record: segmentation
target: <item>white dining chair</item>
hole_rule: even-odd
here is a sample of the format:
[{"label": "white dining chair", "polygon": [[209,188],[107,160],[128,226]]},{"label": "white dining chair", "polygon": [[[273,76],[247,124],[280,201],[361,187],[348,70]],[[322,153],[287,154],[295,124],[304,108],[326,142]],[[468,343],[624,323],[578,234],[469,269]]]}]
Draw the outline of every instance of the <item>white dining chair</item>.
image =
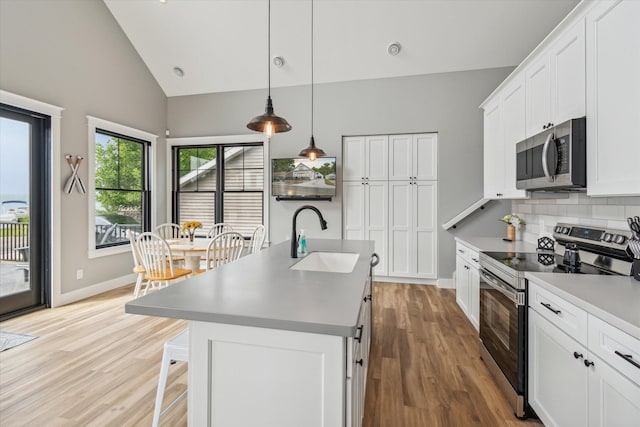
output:
[{"label": "white dining chair", "polygon": [[244,245],[244,239],[242,235],[236,232],[225,232],[214,237],[208,245],[204,261],[205,263],[205,271],[207,271],[236,260],[240,258]]},{"label": "white dining chair", "polygon": [[144,296],[150,288],[168,286],[169,282],[182,278],[192,274],[192,270],[174,267],[172,262],[173,258],[171,250],[168,244],[165,240],[155,233],[146,232],[139,235],[137,242],[137,248],[145,270],[144,278],[147,282],[143,294]]},{"label": "white dining chair", "polygon": [[[188,390],[186,390],[163,411],[161,410],[165,390],[169,367],[172,361],[188,361],[189,357],[189,330],[187,328],[166,342],[165,342],[154,411],[153,422],[152,426],[157,427],[161,416],[171,409],[177,402],[185,396]],[[227,232],[214,237],[209,244],[207,251],[207,270],[220,266],[239,259],[242,252],[244,238],[239,233],[233,232]]]},{"label": "white dining chair", "polygon": [[134,289],[134,298],[138,297],[144,278],[146,272],[141,258],[139,252],[136,240],[135,235],[130,229],[126,229],[126,233],[131,245],[131,248],[134,264],[133,272],[137,275],[136,283]]},{"label": "white dining chair", "polygon": [[216,223],[208,230],[207,234],[207,238],[212,238],[217,236],[218,235],[226,232],[230,232],[234,231],[232,227],[228,224],[222,223]]},{"label": "white dining chair", "polygon": [[252,234],[247,250],[247,254],[252,254],[260,251],[264,243],[266,235],[264,225],[258,225]]},{"label": "white dining chair", "polygon": [[175,239],[186,238],[185,234],[182,230],[182,228],[179,224],[171,223],[164,223],[156,226],[153,232],[161,237],[166,240],[171,239]]}]

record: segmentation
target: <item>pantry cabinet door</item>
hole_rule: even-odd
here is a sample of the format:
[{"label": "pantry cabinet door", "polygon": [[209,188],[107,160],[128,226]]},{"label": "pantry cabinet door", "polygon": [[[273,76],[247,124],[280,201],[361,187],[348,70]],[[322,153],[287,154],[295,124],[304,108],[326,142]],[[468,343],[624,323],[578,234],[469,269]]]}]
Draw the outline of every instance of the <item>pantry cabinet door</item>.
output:
[{"label": "pantry cabinet door", "polygon": [[355,137],[345,137],[343,140],[343,181],[362,181],[366,175],[365,160],[365,148],[366,144],[364,136],[359,136]]},{"label": "pantry cabinet door", "polygon": [[437,155],[437,133],[431,133],[429,134],[419,134],[413,136],[413,145],[412,162],[413,176],[415,180],[437,180],[437,166],[438,162]]},{"label": "pantry cabinet door", "polygon": [[401,135],[393,135],[389,136],[389,166],[390,170],[389,175],[389,179],[393,181],[410,180],[413,175],[413,157],[414,153],[413,148],[413,136],[408,134],[403,134]]},{"label": "pantry cabinet door", "polygon": [[366,155],[366,172],[365,177],[371,180],[388,180],[388,163],[389,158],[388,151],[389,151],[388,146],[389,137],[386,135],[378,135],[374,136],[366,136]]},{"label": "pantry cabinet door", "polygon": [[343,184],[343,238],[347,240],[364,240],[366,235],[365,220],[365,186],[363,182],[359,181],[349,182],[345,181]]},{"label": "pantry cabinet door", "polygon": [[422,278],[437,279],[437,235],[436,216],[437,184],[433,181],[418,181],[412,184],[414,196],[414,210],[413,214],[414,234],[415,242],[413,243],[411,253],[414,259],[413,262],[416,267],[416,276]]},{"label": "pantry cabinet door", "polygon": [[389,185],[387,181],[371,181],[364,184],[365,192],[365,213],[366,235],[365,239],[375,241],[375,252],[380,256],[380,261],[373,271],[375,275],[387,276],[388,272],[388,258],[387,254],[388,242],[388,213],[389,205],[388,201]]},{"label": "pantry cabinet door", "polygon": [[389,276],[405,277],[412,276],[412,272],[414,268],[412,253],[413,234],[412,230],[413,216],[413,190],[414,186],[408,182],[396,182],[392,181],[389,183],[390,203],[390,224],[389,231],[390,235]]}]

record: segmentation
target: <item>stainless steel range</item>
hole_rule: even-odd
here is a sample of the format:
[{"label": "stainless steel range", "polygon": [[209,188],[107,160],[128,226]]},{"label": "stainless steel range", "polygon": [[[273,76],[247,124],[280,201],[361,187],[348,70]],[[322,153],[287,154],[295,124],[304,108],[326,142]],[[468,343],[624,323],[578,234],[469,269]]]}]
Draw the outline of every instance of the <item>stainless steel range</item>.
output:
[{"label": "stainless steel range", "polygon": [[517,417],[526,418],[532,414],[527,402],[527,305],[525,272],[550,272],[576,274],[630,275],[632,259],[626,251],[628,241],[632,236],[629,231],[584,227],[559,222],[554,229],[553,237],[558,244],[554,250],[544,249],[529,253],[511,252],[480,252],[480,324],[481,356],[510,402]]}]

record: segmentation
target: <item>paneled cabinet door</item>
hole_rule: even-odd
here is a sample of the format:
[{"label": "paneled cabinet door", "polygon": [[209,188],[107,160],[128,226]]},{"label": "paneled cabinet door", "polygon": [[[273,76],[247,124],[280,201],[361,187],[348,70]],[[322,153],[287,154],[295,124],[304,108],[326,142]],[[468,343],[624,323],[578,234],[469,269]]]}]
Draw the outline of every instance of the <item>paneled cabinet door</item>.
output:
[{"label": "paneled cabinet door", "polygon": [[347,240],[364,240],[366,235],[366,221],[364,208],[365,204],[365,186],[361,179],[357,181],[349,182],[345,181],[343,184],[343,238]]},{"label": "paneled cabinet door", "polygon": [[586,19],[586,43],[587,130],[588,140],[587,149],[587,194],[591,196],[632,195],[640,195],[640,119],[640,1],[627,0],[615,2],[602,2],[594,6],[589,12]]},{"label": "paneled cabinet door", "polygon": [[503,138],[501,116],[502,112],[500,98],[496,97],[493,101],[486,105],[484,112],[484,197],[488,199],[495,199],[501,197],[503,180],[504,166],[503,168],[504,161]]},{"label": "paneled cabinet door", "polygon": [[570,119],[582,117],[586,115],[585,82],[585,19],[580,19],[576,24],[561,35],[551,48],[551,63],[552,77],[551,82],[552,94],[551,98],[552,104],[551,123],[558,124]]},{"label": "paneled cabinet door", "polygon": [[456,301],[466,315],[469,313],[469,302],[470,298],[469,281],[470,271],[468,267],[468,264],[462,256],[458,255],[456,257]]},{"label": "paneled cabinet door", "polygon": [[437,180],[437,134],[433,133],[426,134],[411,134],[393,135],[389,136],[389,179],[398,181],[419,180]]},{"label": "paneled cabinet door", "polygon": [[365,136],[366,144],[365,143],[366,168],[366,173],[365,177],[371,180],[388,180],[388,145],[389,137],[386,135]]},{"label": "paneled cabinet door", "polygon": [[380,256],[380,262],[373,270],[373,274],[384,276],[388,275],[388,262],[387,258],[388,244],[388,235],[387,231],[388,225],[388,211],[389,207],[388,200],[389,187],[388,181],[369,181],[364,184],[365,192],[365,203],[364,207],[366,228],[365,233],[365,239],[374,240],[376,253]]},{"label": "paneled cabinet door", "polygon": [[[505,198],[527,198],[527,191],[516,189],[516,144],[525,138],[525,85],[523,76],[518,76],[503,90],[501,98],[502,107],[502,129],[503,135],[502,142],[502,146],[504,162],[503,166],[498,173],[502,172],[503,176],[502,188],[501,192]],[[496,181],[500,178],[496,177]]]},{"label": "paneled cabinet door", "polygon": [[437,197],[437,184],[432,181],[422,181],[396,182],[390,181],[390,236],[389,275],[403,277],[437,278],[437,249],[435,222],[436,218],[435,205]]},{"label": "paneled cabinet door", "polygon": [[528,328],[529,348],[529,402],[546,427],[581,426],[587,426],[588,380],[589,371],[583,363],[588,357],[586,348],[579,344],[529,307],[529,324]]},{"label": "paneled cabinet door", "polygon": [[364,136],[358,136],[354,137],[345,137],[343,140],[343,181],[361,181],[366,175],[366,149],[365,151],[366,141]]},{"label": "paneled cabinet door", "polygon": [[609,426],[626,427],[636,427],[640,419],[640,386],[621,374],[596,356],[590,355],[589,359],[595,363],[589,369],[589,427],[605,427]]},{"label": "paneled cabinet door", "polygon": [[468,316],[471,322],[477,331],[479,331],[479,320],[480,300],[479,302],[480,295],[479,291],[480,285],[479,269],[470,266],[468,271],[469,277],[469,312]]},{"label": "paneled cabinet door", "polygon": [[550,57],[547,53],[540,55],[540,58],[533,62],[525,70],[526,102],[526,136],[528,137],[543,131],[545,126],[551,122],[551,84]]}]

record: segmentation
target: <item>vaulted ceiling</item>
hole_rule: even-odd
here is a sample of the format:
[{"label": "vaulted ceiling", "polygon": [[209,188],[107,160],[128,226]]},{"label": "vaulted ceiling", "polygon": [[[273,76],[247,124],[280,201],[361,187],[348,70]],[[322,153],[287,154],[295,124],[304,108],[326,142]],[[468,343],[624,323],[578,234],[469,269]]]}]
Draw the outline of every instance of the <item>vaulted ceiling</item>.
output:
[{"label": "vaulted ceiling", "polygon": [[[458,71],[517,65],[567,14],[579,1],[573,0],[314,0],[314,83],[321,83]],[[267,0],[103,0],[168,97],[175,96],[267,88],[268,45],[267,40]],[[286,62],[281,68],[271,65],[271,87],[309,84],[311,79],[311,0],[271,0],[271,57],[282,56]],[[388,55],[387,46],[394,42],[400,43],[402,51],[396,56]],[[173,67],[181,67],[185,76],[177,76]]]}]

